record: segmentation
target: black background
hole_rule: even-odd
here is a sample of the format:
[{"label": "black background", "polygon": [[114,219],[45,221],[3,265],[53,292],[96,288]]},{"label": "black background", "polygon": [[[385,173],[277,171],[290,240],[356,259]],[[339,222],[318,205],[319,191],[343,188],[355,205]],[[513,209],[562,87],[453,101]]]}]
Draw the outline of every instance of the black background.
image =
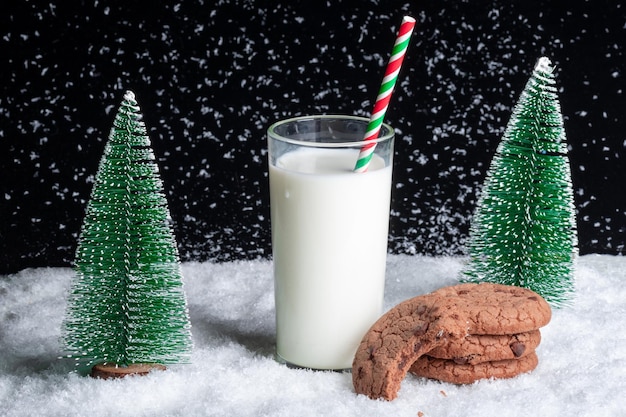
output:
[{"label": "black background", "polygon": [[626,228],[625,107],[624,97],[626,9],[619,1],[376,1],[269,2],[248,1],[130,2],[126,1],[62,2],[8,2],[0,18],[0,176],[0,272],[13,272],[27,267],[71,265],[83,216],[111,124],[126,89],[135,91],[158,159],[182,259],[202,262],[271,257],[265,128],[280,118],[313,113],[343,113],[369,115],[402,15],[411,14],[418,22],[386,119],[397,131],[390,241],[390,252],[435,255],[462,255],[479,188],[516,101],[540,56],[548,56],[554,63],[567,136],[577,214],[580,253],[623,254]]}]

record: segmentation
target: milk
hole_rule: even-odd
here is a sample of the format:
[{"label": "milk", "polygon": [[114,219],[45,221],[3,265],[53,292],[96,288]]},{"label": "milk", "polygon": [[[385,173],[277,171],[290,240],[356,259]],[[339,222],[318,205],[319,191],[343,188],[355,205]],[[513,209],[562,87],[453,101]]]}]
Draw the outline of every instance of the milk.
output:
[{"label": "milk", "polygon": [[316,149],[304,148],[284,154],[269,168],[277,330],[277,353],[286,362],[300,366],[318,369],[341,369],[350,368],[360,340],[382,312],[387,244],[392,167],[384,165],[383,159],[375,155],[366,173],[352,173],[359,150],[341,149]]}]

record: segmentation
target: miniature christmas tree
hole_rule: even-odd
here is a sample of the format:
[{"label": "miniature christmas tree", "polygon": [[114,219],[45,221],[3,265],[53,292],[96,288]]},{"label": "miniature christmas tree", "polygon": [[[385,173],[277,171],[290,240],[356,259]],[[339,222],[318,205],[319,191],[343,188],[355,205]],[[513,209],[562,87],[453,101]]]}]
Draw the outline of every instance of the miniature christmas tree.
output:
[{"label": "miniature christmas tree", "polygon": [[567,303],[573,292],[573,265],[577,242],[571,178],[561,111],[556,92],[553,66],[548,58],[542,57],[538,62],[514,110],[487,174],[470,231],[468,250],[470,260],[464,272],[467,281],[479,282],[486,281],[529,288],[541,295],[555,307]]},{"label": "miniature christmas tree", "polygon": [[141,114],[133,93],[128,90],[117,113],[98,170],[82,228],[75,259],[76,278],[71,290],[64,327],[64,343],[71,357],[77,361],[77,366],[91,366],[95,364],[112,364],[117,367],[128,367],[135,364],[168,364],[188,361],[191,349],[191,333],[177,247],[170,224],[170,217],[154,155]]}]

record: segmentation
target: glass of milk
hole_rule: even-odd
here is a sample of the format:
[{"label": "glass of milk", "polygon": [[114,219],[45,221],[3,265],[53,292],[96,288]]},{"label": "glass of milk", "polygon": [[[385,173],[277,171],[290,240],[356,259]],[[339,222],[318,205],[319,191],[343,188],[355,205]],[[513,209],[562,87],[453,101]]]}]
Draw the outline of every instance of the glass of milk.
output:
[{"label": "glass of milk", "polygon": [[296,367],[339,370],[351,368],[355,352],[363,336],[382,313],[389,223],[394,131],[389,125],[383,124],[370,165],[365,173],[353,173],[369,119],[339,115],[321,115],[294,118],[277,122],[268,128],[269,169],[272,241],[275,290],[278,360]]}]

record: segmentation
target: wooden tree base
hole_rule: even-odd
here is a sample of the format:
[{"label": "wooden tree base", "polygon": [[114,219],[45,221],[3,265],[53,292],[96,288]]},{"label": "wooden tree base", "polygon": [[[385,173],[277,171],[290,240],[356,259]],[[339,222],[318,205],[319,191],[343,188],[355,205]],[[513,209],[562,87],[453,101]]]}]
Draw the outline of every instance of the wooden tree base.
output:
[{"label": "wooden tree base", "polygon": [[132,364],[128,366],[122,366],[112,363],[107,363],[103,364],[99,364],[94,366],[91,371],[90,376],[94,378],[108,379],[121,378],[131,375],[139,375],[141,376],[146,375],[153,370],[165,370],[166,366],[159,364]]}]

